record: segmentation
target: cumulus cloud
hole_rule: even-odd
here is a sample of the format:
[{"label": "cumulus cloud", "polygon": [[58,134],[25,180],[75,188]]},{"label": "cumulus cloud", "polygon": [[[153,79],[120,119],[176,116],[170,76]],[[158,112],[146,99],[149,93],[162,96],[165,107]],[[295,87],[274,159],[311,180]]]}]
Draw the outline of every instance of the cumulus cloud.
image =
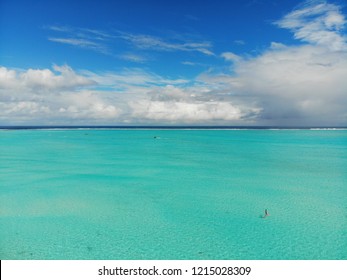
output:
[{"label": "cumulus cloud", "polygon": [[130,105],[133,110],[134,116],[144,120],[174,123],[198,123],[203,122],[211,123],[211,121],[240,121],[243,116],[243,112],[237,106],[233,106],[233,104],[226,102],[203,102],[173,101],[159,101],[143,100],[130,103]]},{"label": "cumulus cloud", "polygon": [[0,119],[1,124],[16,123],[56,123],[86,123],[119,124],[127,122],[136,123],[198,123],[202,124],[218,122],[224,123],[250,120],[260,111],[250,106],[246,106],[223,95],[217,94],[201,82],[193,82],[181,79],[169,79],[150,72],[146,72],[140,69],[127,69],[120,72],[109,72],[97,73],[85,70],[77,72],[66,66],[54,66],[53,71],[49,69],[37,69],[19,70],[0,68],[0,109],[3,113]]},{"label": "cumulus cloud", "polygon": [[294,37],[308,43],[296,46],[289,46],[276,42],[272,42],[269,48],[261,54],[255,57],[240,57],[232,53],[223,53],[222,57],[233,63],[229,74],[212,75],[207,73],[200,76],[200,80],[212,86],[219,85],[219,92],[229,92],[235,95],[234,100],[242,95],[241,101],[253,102],[254,106],[262,109],[257,117],[257,124],[274,125],[347,125],[347,119],[347,57],[346,38],[341,31],[346,21],[338,6],[321,1],[308,1],[275,23],[279,26],[290,29],[294,33]]},{"label": "cumulus cloud", "polygon": [[283,125],[298,126],[317,125],[338,126],[347,124],[347,52],[332,52],[326,48],[309,45],[305,46],[272,48],[261,55],[251,59],[244,59],[233,65],[232,69],[233,73],[220,75],[203,74],[199,78],[208,88],[214,88],[214,93],[218,92],[222,95],[228,95],[233,102],[238,101],[240,105],[247,104],[259,109],[256,119],[256,123],[262,125]]},{"label": "cumulus cloud", "polygon": [[53,65],[53,71],[49,69],[29,69],[25,71],[18,71],[4,67],[0,67],[0,88],[7,89],[24,89],[28,91],[51,90],[57,91],[62,90],[66,88],[75,88],[85,86],[89,86],[95,84],[95,82],[83,76],[79,75],[70,67],[66,65],[61,66]]},{"label": "cumulus cloud", "polygon": [[66,118],[81,120],[93,121],[97,120],[102,121],[115,118],[121,113],[121,109],[107,99],[107,97],[103,97],[101,93],[97,91],[89,90],[84,90],[79,92],[73,93],[65,94],[59,97],[59,100],[55,101],[60,106],[55,108],[58,109],[58,113]]},{"label": "cumulus cloud", "polygon": [[204,84],[196,84],[188,87],[179,87],[171,85],[158,88],[154,88],[147,92],[145,96],[138,100],[132,100],[129,104],[135,117],[148,121],[176,123],[213,123],[215,122],[224,124],[228,123],[243,122],[251,121],[254,115],[258,114],[260,109],[241,104],[235,100],[235,102],[227,96],[218,94]]},{"label": "cumulus cloud", "polygon": [[339,6],[322,1],[307,1],[276,23],[281,27],[288,28],[293,32],[295,38],[308,42],[310,44],[298,46],[286,46],[276,43],[267,51],[259,57],[245,62],[238,66],[236,73],[237,80],[243,86],[242,91],[252,92],[259,105],[264,108],[262,118],[268,121],[300,125],[347,125],[347,80],[343,77],[347,77],[347,48],[346,37],[342,31],[346,21],[344,16],[341,12]]},{"label": "cumulus cloud", "polygon": [[312,124],[318,125],[323,124],[346,124],[347,84],[345,77],[347,77],[347,53],[332,52],[324,48],[313,46],[302,46],[300,47],[292,47],[270,50],[254,59],[240,63],[235,69],[236,75],[229,80],[238,86],[234,87],[240,93],[249,94],[263,110],[260,121],[262,120],[274,124],[307,125]]},{"label": "cumulus cloud", "polygon": [[75,118],[89,120],[96,118],[102,118],[109,116],[115,116],[120,112],[111,105],[98,94],[92,91],[91,87],[95,86],[98,84],[88,77],[78,74],[70,67],[66,65],[60,66],[53,65],[53,70],[47,69],[34,69],[20,70],[9,69],[5,67],[0,67],[0,109],[1,113],[0,120],[3,124],[16,123],[29,123],[33,122],[42,123],[49,123],[57,121],[69,121]]}]

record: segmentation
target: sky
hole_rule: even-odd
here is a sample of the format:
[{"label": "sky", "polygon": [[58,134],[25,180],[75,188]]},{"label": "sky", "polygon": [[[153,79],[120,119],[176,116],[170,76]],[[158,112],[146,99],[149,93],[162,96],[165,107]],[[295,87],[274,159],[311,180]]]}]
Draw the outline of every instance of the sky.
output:
[{"label": "sky", "polygon": [[343,0],[330,1],[316,0],[299,1],[295,0],[174,0],[99,0],[51,1],[0,0],[0,125],[151,125],[310,126],[347,126],[347,2]]}]

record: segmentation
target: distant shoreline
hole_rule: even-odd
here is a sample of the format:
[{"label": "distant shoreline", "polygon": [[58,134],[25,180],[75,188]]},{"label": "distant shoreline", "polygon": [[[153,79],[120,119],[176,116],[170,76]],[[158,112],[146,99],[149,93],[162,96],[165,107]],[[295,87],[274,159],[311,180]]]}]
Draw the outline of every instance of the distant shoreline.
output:
[{"label": "distant shoreline", "polygon": [[71,130],[82,129],[110,129],[119,130],[123,129],[138,130],[146,129],[151,130],[207,130],[347,130],[347,127],[332,127],[304,126],[299,127],[291,126],[159,126],[140,125],[124,126],[88,126],[90,125],[82,126],[66,126],[62,125],[52,126],[37,126],[33,125],[27,126],[16,125],[12,126],[0,126],[0,130],[43,130],[62,129],[66,130],[71,129]]}]

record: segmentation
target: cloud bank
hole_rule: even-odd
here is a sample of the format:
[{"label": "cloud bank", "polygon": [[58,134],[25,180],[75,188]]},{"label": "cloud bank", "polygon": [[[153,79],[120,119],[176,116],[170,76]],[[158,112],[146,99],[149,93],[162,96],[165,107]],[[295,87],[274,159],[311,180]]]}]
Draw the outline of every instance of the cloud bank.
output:
[{"label": "cloud bank", "polygon": [[126,124],[132,123],[139,124],[158,123],[179,124],[239,121],[250,115],[257,113],[257,109],[246,106],[240,106],[224,96],[215,93],[202,82],[193,82],[180,79],[176,80],[168,79],[155,74],[138,69],[128,69],[118,73],[112,72],[96,73],[88,71],[81,71],[77,73],[67,65],[59,67],[54,65],[53,70],[47,69],[40,69],[16,70],[0,67],[0,108],[1,112],[0,121],[1,125],[12,124]]},{"label": "cloud bank", "polygon": [[291,31],[295,38],[307,44],[288,46],[273,41],[270,47],[259,56],[250,58],[241,58],[232,53],[222,53],[224,59],[232,62],[233,74],[212,76],[203,74],[200,78],[209,83],[219,83],[224,90],[236,93],[244,97],[247,96],[261,109],[261,113],[257,116],[257,124],[274,125],[347,125],[347,80],[343,77],[347,77],[347,41],[345,33],[346,20],[339,6],[322,1],[307,1],[273,24]]},{"label": "cloud bank", "polygon": [[[222,82],[223,86],[242,95],[247,95],[262,109],[262,113],[258,116],[258,123],[273,125],[347,125],[347,80],[343,77],[347,77],[347,52],[333,52],[322,46],[305,45],[298,47],[290,47],[272,48],[260,56],[252,59],[240,61],[235,68],[235,75],[226,77]],[[216,77],[206,77],[202,79],[209,79],[213,81]]]}]

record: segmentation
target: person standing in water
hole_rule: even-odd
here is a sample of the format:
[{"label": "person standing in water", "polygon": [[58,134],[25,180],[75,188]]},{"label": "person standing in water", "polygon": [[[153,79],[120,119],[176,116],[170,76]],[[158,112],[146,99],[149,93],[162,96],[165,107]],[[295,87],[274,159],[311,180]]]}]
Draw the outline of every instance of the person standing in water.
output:
[{"label": "person standing in water", "polygon": [[265,211],[265,215],[262,217],[265,218],[268,216],[269,216],[268,210],[266,208]]}]

